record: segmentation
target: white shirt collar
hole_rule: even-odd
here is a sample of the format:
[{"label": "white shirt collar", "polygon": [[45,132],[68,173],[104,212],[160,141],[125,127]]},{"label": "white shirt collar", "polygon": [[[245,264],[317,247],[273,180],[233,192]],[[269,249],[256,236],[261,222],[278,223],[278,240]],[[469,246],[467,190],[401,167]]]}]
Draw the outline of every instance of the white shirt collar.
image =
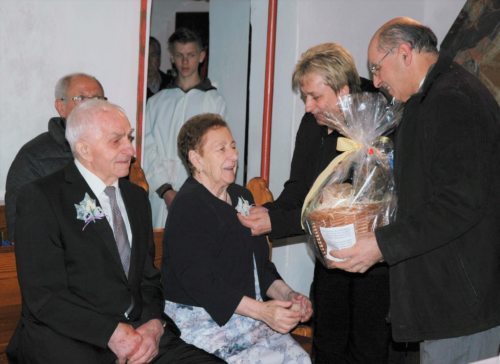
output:
[{"label": "white shirt collar", "polygon": [[[77,168],[91,189],[95,196],[100,196],[104,191],[107,186],[100,178],[86,168],[82,163],[75,159],[75,164]],[[116,180],[112,185],[118,189],[118,180]]]},{"label": "white shirt collar", "polygon": [[[111,217],[112,213],[108,196],[106,195],[104,191],[107,186],[100,178],[86,168],[82,163],[75,159],[74,161],[77,168],[91,189],[94,194],[98,199],[108,221],[113,230],[114,230],[113,222]],[[118,179],[111,186],[116,187],[116,196],[118,207],[123,217],[130,244],[132,241],[132,233],[127,211],[119,188]]]}]

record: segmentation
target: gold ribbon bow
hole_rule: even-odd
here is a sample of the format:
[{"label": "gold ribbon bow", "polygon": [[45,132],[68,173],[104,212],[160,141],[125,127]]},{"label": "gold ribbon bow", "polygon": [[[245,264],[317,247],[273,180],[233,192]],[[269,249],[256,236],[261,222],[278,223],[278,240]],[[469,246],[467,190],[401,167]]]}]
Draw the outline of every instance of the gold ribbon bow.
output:
[{"label": "gold ribbon bow", "polygon": [[308,193],[305,198],[301,213],[301,222],[302,228],[304,228],[303,221],[304,213],[307,206],[312,199],[316,194],[316,193],[322,186],[324,182],[331,174],[336,167],[346,158],[360,149],[362,145],[354,140],[343,137],[338,137],[337,141],[337,145],[336,149],[342,153],[332,160],[329,164],[321,173],[316,179]]}]

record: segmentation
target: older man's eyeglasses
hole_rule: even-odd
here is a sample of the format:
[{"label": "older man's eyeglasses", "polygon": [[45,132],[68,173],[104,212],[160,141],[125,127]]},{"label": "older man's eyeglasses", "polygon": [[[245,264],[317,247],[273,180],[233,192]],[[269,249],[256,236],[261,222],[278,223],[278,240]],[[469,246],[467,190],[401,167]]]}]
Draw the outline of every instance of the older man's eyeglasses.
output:
[{"label": "older man's eyeglasses", "polygon": [[374,76],[378,75],[379,72],[381,68],[381,65],[384,59],[393,51],[395,47],[389,49],[385,54],[379,61],[374,64],[370,65],[369,68],[370,73]]},{"label": "older man's eyeglasses", "polygon": [[107,97],[97,95],[93,96],[90,96],[78,95],[70,98],[61,98],[62,101],[72,100],[73,101],[76,103],[79,103],[87,100],[94,99],[100,100],[107,101]]}]

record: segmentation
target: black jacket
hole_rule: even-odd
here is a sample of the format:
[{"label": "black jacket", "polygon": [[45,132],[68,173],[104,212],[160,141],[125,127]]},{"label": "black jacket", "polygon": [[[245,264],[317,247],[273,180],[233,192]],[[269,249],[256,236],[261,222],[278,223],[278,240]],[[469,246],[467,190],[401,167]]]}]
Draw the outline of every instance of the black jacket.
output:
[{"label": "black jacket", "polygon": [[[79,204],[87,193],[99,206],[99,201],[73,163],[62,170],[24,186],[19,196],[17,216],[19,229],[16,234],[16,260],[23,301],[19,349],[29,359],[37,353],[43,358],[59,357],[65,351],[76,350],[75,363],[88,355],[99,364],[113,354],[107,349],[108,341],[119,322],[137,321],[142,323],[154,318],[162,318],[163,304],[159,271],[153,265],[153,241],[149,203],[145,191],[124,179],[120,180],[120,188],[130,223],[132,234],[131,264],[128,279],[124,273],[111,227],[105,217],[85,225],[84,221],[77,219],[75,204]],[[60,362],[55,360],[45,362]]]},{"label": "black jacket", "polygon": [[48,131],[39,135],[24,145],[19,151],[11,165],[7,175],[5,200],[6,206],[6,216],[8,227],[9,239],[14,240],[15,227],[16,205],[19,189],[28,183],[61,169],[74,159],[71,152],[70,147],[65,138],[65,119],[58,117],[54,117],[49,120],[48,127]]},{"label": "black jacket", "polygon": [[376,231],[377,241],[385,260],[390,266],[391,310],[394,338],[398,341],[414,341],[438,339],[472,334],[500,324],[500,126],[498,105],[487,89],[473,76],[446,56],[442,55],[427,77],[421,89],[407,101],[404,114],[396,133],[395,156],[395,180],[398,193],[398,214],[395,222]]}]

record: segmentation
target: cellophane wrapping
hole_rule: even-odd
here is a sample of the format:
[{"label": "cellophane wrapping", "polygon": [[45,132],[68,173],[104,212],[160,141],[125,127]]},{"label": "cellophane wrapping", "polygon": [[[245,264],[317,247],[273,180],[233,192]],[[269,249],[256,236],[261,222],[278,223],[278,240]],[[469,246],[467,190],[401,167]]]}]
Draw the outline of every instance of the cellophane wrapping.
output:
[{"label": "cellophane wrapping", "polygon": [[344,159],[338,163],[305,205],[303,210],[302,221],[316,255],[326,267],[330,267],[335,258],[328,254],[332,250],[347,248],[355,244],[357,234],[372,231],[377,227],[387,224],[394,218],[396,211],[396,199],[392,167],[392,141],[386,137],[393,130],[400,120],[403,108],[400,103],[389,102],[381,93],[361,93],[347,95],[339,98],[338,102],[340,114],[327,114],[327,120],[331,129],[336,129],[339,133],[355,142],[356,147],[351,151],[345,152]]}]

